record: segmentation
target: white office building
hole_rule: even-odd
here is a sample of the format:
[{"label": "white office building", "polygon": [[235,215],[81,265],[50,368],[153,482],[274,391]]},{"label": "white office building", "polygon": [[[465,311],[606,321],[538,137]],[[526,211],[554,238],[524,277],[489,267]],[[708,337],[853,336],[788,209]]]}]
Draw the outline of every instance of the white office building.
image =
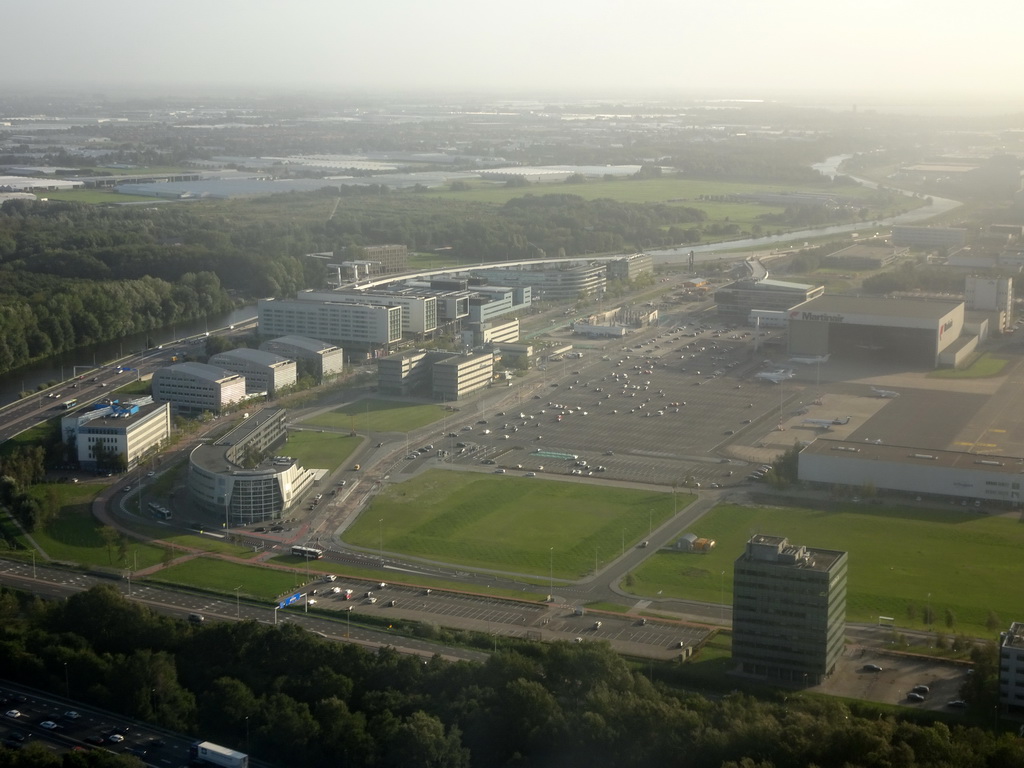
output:
[{"label": "white office building", "polygon": [[123,402],[96,403],[61,419],[61,431],[64,443],[73,446],[80,467],[92,471],[101,469],[114,470],[129,470],[137,466],[140,460],[157,450],[171,435],[170,404],[166,402],[155,403],[150,396]]},{"label": "white office building", "polygon": [[343,372],[343,350],[336,346],[308,337],[291,335],[275,338],[262,343],[259,349],[287,358],[296,360],[321,382],[328,378],[339,375]]},{"label": "white office building", "polygon": [[307,290],[297,293],[298,300],[321,302],[339,302],[361,304],[379,304],[387,306],[396,306],[402,308],[402,332],[407,335],[421,337],[437,329],[437,301],[435,296],[399,290],[392,291],[370,290],[343,290],[330,291]]},{"label": "white office building", "polygon": [[259,333],[264,336],[287,335],[307,336],[342,346],[352,358],[355,350],[374,355],[387,351],[402,338],[403,310],[401,306],[391,306],[369,300],[363,303],[290,299],[263,299],[258,302]]},{"label": "white office building", "polygon": [[189,412],[211,411],[215,413],[232,404],[245,400],[246,384],[243,376],[216,366],[195,362],[184,362],[161,368],[154,372],[152,379],[152,395],[154,400],[169,402],[174,410]]},{"label": "white office building", "polygon": [[281,389],[295,384],[297,379],[297,367],[295,361],[259,349],[240,348],[216,354],[210,358],[210,364],[245,376],[247,394],[264,393],[271,397]]}]

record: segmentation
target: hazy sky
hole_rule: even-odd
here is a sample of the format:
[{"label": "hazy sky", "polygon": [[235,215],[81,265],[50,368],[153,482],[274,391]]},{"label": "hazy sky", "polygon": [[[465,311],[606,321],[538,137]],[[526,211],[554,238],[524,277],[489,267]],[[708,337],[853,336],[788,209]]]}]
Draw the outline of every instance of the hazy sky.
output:
[{"label": "hazy sky", "polygon": [[704,0],[517,0],[503,3],[469,0],[174,0],[163,2],[117,0],[24,2],[4,3],[4,81],[9,87],[42,82],[62,85],[244,87],[283,89],[479,91],[528,93],[575,92],[603,95],[673,91],[756,97],[772,93],[819,93],[847,97],[893,94],[1004,97],[1007,111],[1019,110],[1024,84],[1020,44],[1024,5],[1020,0],[990,0],[977,6],[949,0],[861,0],[852,3],[821,0]]}]

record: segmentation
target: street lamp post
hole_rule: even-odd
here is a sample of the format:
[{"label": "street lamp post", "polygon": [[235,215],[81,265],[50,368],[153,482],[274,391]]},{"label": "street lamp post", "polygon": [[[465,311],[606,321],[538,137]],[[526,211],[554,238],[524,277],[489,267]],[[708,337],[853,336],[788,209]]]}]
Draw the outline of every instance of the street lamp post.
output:
[{"label": "street lamp post", "polygon": [[549,601],[552,597],[553,593],[553,547],[549,547]]},{"label": "street lamp post", "polygon": [[383,538],[382,529],[383,519],[379,517],[379,557],[381,565],[383,566]]},{"label": "street lamp post", "polygon": [[236,619],[240,617],[240,611],[239,592],[243,585],[239,585],[238,587],[234,588],[236,595]]},{"label": "street lamp post", "polygon": [[66,691],[66,698],[70,699],[70,694],[69,673],[67,661],[63,663],[65,673]]},{"label": "street lamp post", "polygon": [[33,579],[37,578],[36,577],[36,564],[35,551],[30,549],[30,553],[32,558],[32,569]]}]

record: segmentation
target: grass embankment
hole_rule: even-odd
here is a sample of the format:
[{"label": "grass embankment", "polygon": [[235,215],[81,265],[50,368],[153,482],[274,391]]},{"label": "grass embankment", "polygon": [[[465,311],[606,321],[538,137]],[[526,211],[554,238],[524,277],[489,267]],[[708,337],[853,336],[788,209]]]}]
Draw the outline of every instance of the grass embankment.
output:
[{"label": "grass embankment", "polygon": [[988,378],[1002,374],[1009,360],[989,353],[983,353],[969,366],[962,369],[942,369],[930,372],[927,377],[942,379],[959,379]]},{"label": "grass embankment", "polygon": [[360,432],[407,432],[440,421],[454,413],[439,404],[418,404],[379,399],[363,399],[328,412],[310,418],[302,423],[312,426],[347,429]]},{"label": "grass embankment", "polygon": [[[847,619],[854,622],[875,622],[880,615],[895,617],[898,626],[917,629],[931,628],[948,633],[989,636],[994,622],[999,626],[1015,617],[1024,599],[1024,584],[1017,577],[1024,538],[1024,528],[1016,517],[978,515],[958,509],[886,508],[839,503],[834,511],[765,507],[749,507],[724,504],[709,512],[690,532],[716,540],[716,548],[707,555],[662,551],[633,572],[631,591],[639,595],[653,594],[712,602],[732,601],[732,565],[753,532],[787,536],[792,543],[814,548],[843,550],[849,553]],[[934,621],[924,621],[930,609]]]}]

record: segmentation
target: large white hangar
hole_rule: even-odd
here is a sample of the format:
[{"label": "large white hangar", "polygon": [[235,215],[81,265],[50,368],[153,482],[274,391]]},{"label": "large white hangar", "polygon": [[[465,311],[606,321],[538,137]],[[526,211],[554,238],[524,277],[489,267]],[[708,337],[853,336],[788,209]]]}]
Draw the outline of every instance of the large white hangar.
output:
[{"label": "large white hangar", "polygon": [[977,341],[977,336],[963,338],[965,311],[963,302],[947,300],[867,298],[837,295],[825,295],[792,307],[788,312],[789,324],[789,352],[795,355],[822,355],[831,353],[845,358],[870,357],[876,360],[890,359],[904,363],[933,367],[941,363],[954,365],[972,352]]},{"label": "large white hangar", "polygon": [[853,488],[871,486],[875,488],[917,494],[937,495],[980,502],[1003,502],[1014,506],[1020,504],[1024,472],[1024,459],[1013,457],[860,442],[823,439],[815,441],[801,450],[798,463],[798,476],[801,481],[824,487],[845,486]]}]

